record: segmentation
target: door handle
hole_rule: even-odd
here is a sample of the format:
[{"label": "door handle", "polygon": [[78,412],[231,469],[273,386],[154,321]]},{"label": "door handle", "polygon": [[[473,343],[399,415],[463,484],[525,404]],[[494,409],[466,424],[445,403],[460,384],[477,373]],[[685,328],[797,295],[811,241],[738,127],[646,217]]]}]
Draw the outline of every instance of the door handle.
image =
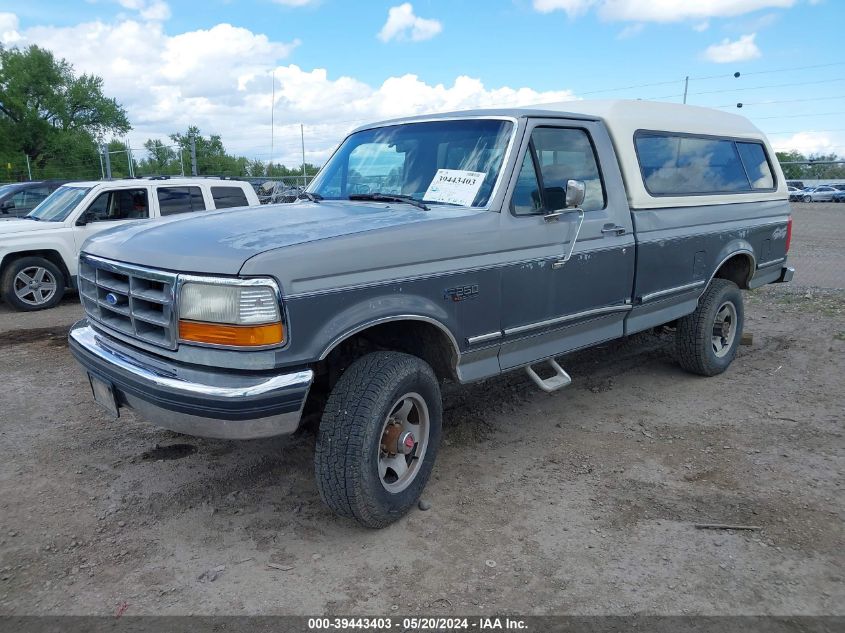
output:
[{"label": "door handle", "polygon": [[606,235],[613,235],[620,236],[626,234],[626,229],[619,225],[605,225],[601,230],[602,233]]}]

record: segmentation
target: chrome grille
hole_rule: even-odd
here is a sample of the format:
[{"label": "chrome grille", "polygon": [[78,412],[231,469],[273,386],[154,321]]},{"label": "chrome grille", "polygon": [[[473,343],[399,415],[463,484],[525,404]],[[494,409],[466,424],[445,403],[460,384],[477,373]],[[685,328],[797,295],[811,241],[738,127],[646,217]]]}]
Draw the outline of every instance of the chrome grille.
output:
[{"label": "chrome grille", "polygon": [[175,308],[175,292],[177,276],[172,273],[82,255],[79,264],[79,290],[82,303],[89,318],[111,330],[159,346],[175,350],[178,330]]}]

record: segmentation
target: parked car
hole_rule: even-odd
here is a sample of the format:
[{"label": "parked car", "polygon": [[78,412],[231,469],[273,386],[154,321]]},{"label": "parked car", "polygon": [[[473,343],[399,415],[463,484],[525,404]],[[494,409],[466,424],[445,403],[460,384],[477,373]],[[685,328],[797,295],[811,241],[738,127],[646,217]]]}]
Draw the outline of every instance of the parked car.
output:
[{"label": "parked car", "polygon": [[331,510],[373,528],[398,519],[416,503],[432,471],[441,438],[441,382],[469,383],[521,369],[545,392],[566,387],[572,379],[554,359],[575,350],[667,324],[675,330],[675,351],[683,369],[708,377],[725,371],[737,355],[744,319],[742,290],[793,278],[786,261],[792,227],[785,180],[766,137],[743,116],[698,107],[640,101],[564,103],[557,107],[471,111],[387,121],[358,128],[345,139],[298,201],[279,214],[251,208],[152,226],[135,225],[90,238],[80,257],[80,294],[87,315],[69,331],[70,349],[88,373],[95,400],[116,417],[127,406],[151,422],[182,433],[208,437],[257,438],[294,432],[306,411],[321,415],[314,459],[318,491]]},{"label": "parked car", "polygon": [[135,221],[203,210],[258,205],[258,198],[248,183],[226,180],[174,178],[170,179],[135,179],[66,183],[58,188],[25,217],[0,221],[0,293],[7,304],[17,310],[30,311],[53,307],[60,301],[67,287],[75,288],[79,249],[87,238],[102,231]]},{"label": "parked car", "polygon": [[832,201],[832,202],[839,203],[845,202],[845,191],[840,190],[833,194]]},{"label": "parked car", "polygon": [[794,187],[798,189],[803,190],[805,187],[803,181],[797,180],[787,180],[786,182],[787,186]]},{"label": "parked car", "polygon": [[803,190],[791,186],[787,186],[789,201],[794,201],[799,202],[803,200]]},{"label": "parked car", "polygon": [[832,183],[834,184],[829,185],[838,191],[845,191],[845,183]]},{"label": "parked car", "polygon": [[0,218],[11,217],[21,217],[26,215],[42,202],[65,181],[31,181],[19,183],[13,183],[0,186]]},{"label": "parked car", "polygon": [[814,188],[805,190],[802,194],[802,202],[820,202],[831,201],[834,195],[838,190],[831,186],[826,185],[822,185]]}]

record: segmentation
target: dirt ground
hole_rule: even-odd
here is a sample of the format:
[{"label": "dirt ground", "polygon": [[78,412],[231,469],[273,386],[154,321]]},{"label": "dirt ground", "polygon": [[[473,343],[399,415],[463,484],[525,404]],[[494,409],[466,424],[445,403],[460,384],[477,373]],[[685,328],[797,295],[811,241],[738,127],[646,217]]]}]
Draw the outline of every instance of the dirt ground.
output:
[{"label": "dirt ground", "polygon": [[[444,443],[425,497],[432,505],[381,531],[370,531],[334,517],[321,503],[312,476],[313,433],[253,442],[206,441],[159,430],[128,413],[112,422],[93,404],[87,382],[68,352],[64,333],[81,312],[74,296],[52,311],[23,316],[0,307],[0,614],[491,614],[845,614],[843,575],[845,368],[845,205],[796,205],[792,261],[798,269],[794,283],[748,293],[746,331],[754,335],[728,372],[711,380],[687,375],[673,362],[669,335],[642,335],[563,359],[575,383],[557,394],[541,394],[520,372],[448,393],[446,404]],[[759,531],[695,530],[697,521],[761,526]]]}]

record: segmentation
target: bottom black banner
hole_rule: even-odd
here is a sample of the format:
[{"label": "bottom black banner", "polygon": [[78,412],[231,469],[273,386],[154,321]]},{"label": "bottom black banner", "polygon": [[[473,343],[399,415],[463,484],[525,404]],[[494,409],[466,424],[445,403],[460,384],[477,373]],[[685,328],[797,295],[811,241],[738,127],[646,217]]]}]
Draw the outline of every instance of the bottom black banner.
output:
[{"label": "bottom black banner", "polygon": [[0,616],[0,631],[12,633],[213,633],[310,633],[316,631],[361,631],[409,633],[476,631],[512,631],[526,633],[708,633],[843,633],[845,629],[845,616],[804,616],[790,617],[770,616],[535,616],[495,615],[487,616],[391,616],[145,616],[103,617],[85,616]]}]

